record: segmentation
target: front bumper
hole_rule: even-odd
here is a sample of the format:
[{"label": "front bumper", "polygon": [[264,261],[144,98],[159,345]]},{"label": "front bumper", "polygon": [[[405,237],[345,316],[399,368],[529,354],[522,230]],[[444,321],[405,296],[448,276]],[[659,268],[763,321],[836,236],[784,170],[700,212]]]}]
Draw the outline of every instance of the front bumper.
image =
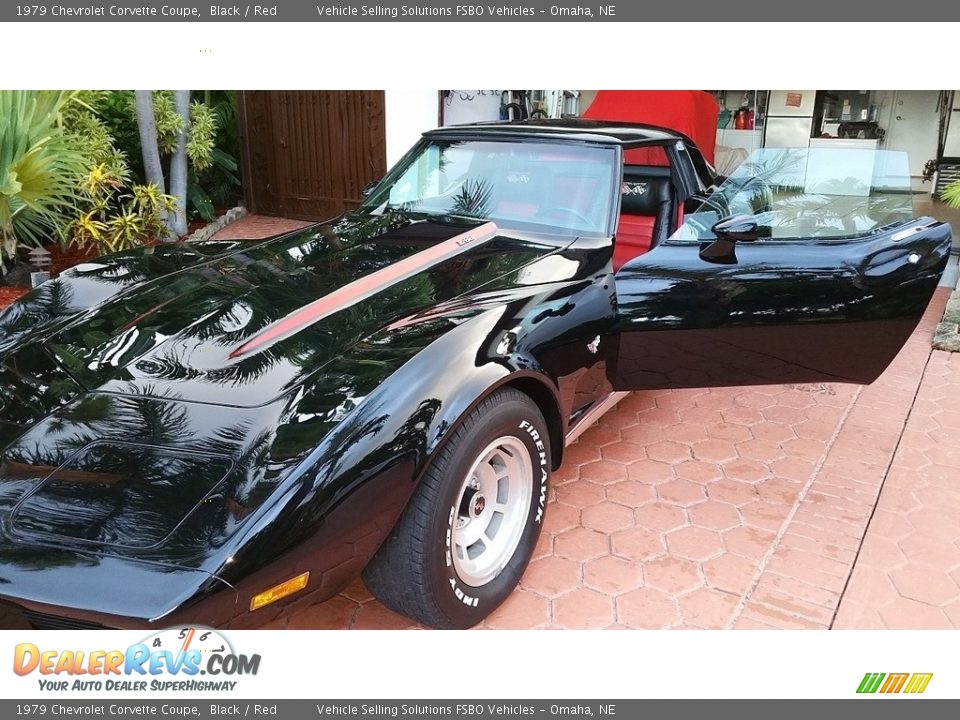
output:
[{"label": "front bumper", "polygon": [[165,627],[182,622],[212,626],[227,626],[236,613],[237,593],[233,588],[207,572],[116,557],[66,552],[49,548],[42,556],[34,556],[34,562],[24,564],[25,556],[20,555],[19,562],[8,557],[0,565],[0,629],[34,628],[39,629],[144,629]]}]

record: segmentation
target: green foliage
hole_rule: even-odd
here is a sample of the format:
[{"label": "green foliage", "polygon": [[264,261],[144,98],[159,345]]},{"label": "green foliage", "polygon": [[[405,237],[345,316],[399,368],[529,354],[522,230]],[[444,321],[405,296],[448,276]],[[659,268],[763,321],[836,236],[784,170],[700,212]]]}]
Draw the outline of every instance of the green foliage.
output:
[{"label": "green foliage", "polygon": [[61,91],[0,91],[0,239],[2,243],[0,265],[13,256],[19,243],[39,244],[51,240],[63,241],[69,228],[73,210],[79,197],[80,182],[88,166],[86,157],[62,126],[64,108],[74,100],[74,94]]},{"label": "green foliage", "polygon": [[134,185],[129,188],[124,179],[104,163],[92,168],[83,184],[83,191],[88,205],[74,221],[71,230],[72,241],[81,246],[95,245],[103,252],[115,252],[133,247],[150,238],[163,236],[166,231],[164,217],[175,209],[175,199],[161,192],[153,185]]},{"label": "green foliage", "polygon": [[208,221],[215,219],[215,206],[234,205],[239,197],[241,184],[238,172],[238,165],[233,156],[217,147],[211,151],[211,165],[202,173],[198,173],[191,168],[188,179],[188,204],[192,212]]},{"label": "green foliage", "polygon": [[[145,183],[132,91],[86,91],[0,91],[0,268],[15,255],[18,245],[74,241],[82,245],[95,244],[104,251],[124,249],[165,233],[164,216],[174,208],[172,197]],[[235,110],[235,93],[228,91],[193,92],[188,131],[187,152],[190,163],[187,204],[191,215],[213,220],[216,207],[235,203],[241,188],[237,163],[238,133]],[[177,133],[184,123],[174,111],[172,92],[159,90],[154,96],[160,148],[168,155],[175,147]]]},{"label": "green foliage", "polygon": [[174,206],[174,199],[152,186],[132,183],[127,154],[117,146],[105,113],[118,108],[111,102],[115,93],[107,91],[83,91],[74,94],[64,108],[62,115],[63,130],[86,159],[86,168],[69,228],[69,240],[80,246],[95,246],[102,252],[114,252],[138,245],[149,239],[166,235],[165,216]]},{"label": "green foliage", "polygon": [[125,155],[131,182],[140,183],[144,178],[142,154],[134,104],[134,92],[128,90],[104,92],[93,107],[112,138],[114,147]]},{"label": "green foliage", "polygon": [[[214,208],[235,204],[240,196],[241,185],[236,158],[239,151],[239,133],[236,116],[236,91],[194,91],[191,96],[190,127],[188,131],[187,153],[190,164],[188,180],[187,206],[189,215],[211,221],[216,218]],[[136,184],[145,182],[139,135],[135,117],[133,91],[110,91],[99,96],[92,103],[114,140],[114,145],[123,151],[129,168],[131,182]],[[175,148],[177,129],[183,124],[174,111],[172,93],[168,91],[154,92],[155,113],[158,127],[158,143],[162,153],[167,154]]]},{"label": "green foliage", "polygon": [[85,91],[76,95],[65,105],[62,117],[62,124],[65,132],[71,139],[76,147],[92,165],[106,165],[118,176],[125,178],[130,174],[125,153],[118,149],[107,125],[98,114],[97,107],[105,94],[92,91]]},{"label": "green foliage", "polygon": [[[216,114],[211,108],[201,102],[196,101],[191,103],[187,133],[187,156],[190,163],[196,170],[201,172],[210,166],[218,128]],[[162,154],[171,155],[176,151],[177,139],[184,128],[183,118],[175,111],[172,91],[157,91],[152,94],[158,135],[158,144]]]},{"label": "green foliage", "polygon": [[175,153],[178,137],[183,128],[183,120],[175,109],[172,91],[154,91],[153,96],[153,103],[160,154],[169,155]]},{"label": "green foliage", "polygon": [[960,180],[947,186],[941,193],[941,199],[951,207],[960,208]]},{"label": "green foliage", "polygon": [[191,168],[188,180],[188,208],[191,214],[209,221],[215,218],[214,207],[234,206],[238,201],[241,193],[241,182],[236,158],[239,153],[239,128],[236,115],[236,91],[205,91],[193,95],[194,102],[200,101],[213,112],[217,128],[214,144],[210,157],[211,164],[201,171]]},{"label": "green foliage", "polygon": [[201,172],[210,167],[212,163],[212,157],[217,129],[217,123],[214,111],[203,103],[193,102],[190,109],[190,130],[188,136],[186,152],[190,162],[196,171]]},{"label": "green foliage", "polygon": [[[215,207],[235,203],[240,191],[237,162],[234,158],[239,143],[235,109],[235,93],[231,91],[206,91],[192,93],[187,145],[189,165],[187,203],[189,215],[211,221],[215,218]],[[78,94],[78,109],[70,123],[87,148],[94,167],[101,165],[123,185],[112,204],[117,211],[127,201],[118,199],[146,185],[132,91],[92,91]],[[159,147],[162,153],[169,154],[175,150],[177,135],[184,122],[174,110],[172,91],[155,91],[153,95]],[[124,232],[94,232],[96,225],[81,223],[83,242],[94,242],[110,248],[118,242],[122,245],[135,238],[137,225],[129,221],[122,225],[117,221],[115,230]],[[145,221],[139,224],[145,229],[140,237],[148,236],[152,221]],[[83,215],[101,208],[95,203]]]}]

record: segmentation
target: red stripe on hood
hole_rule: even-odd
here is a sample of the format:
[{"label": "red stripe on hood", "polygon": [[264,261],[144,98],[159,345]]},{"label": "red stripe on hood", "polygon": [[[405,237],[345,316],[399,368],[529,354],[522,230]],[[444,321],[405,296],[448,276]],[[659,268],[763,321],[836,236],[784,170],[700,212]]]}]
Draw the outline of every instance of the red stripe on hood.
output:
[{"label": "red stripe on hood", "polygon": [[485,242],[496,236],[498,229],[495,223],[488,222],[481,225],[352,282],[276,321],[232,351],[229,357],[233,359],[242,356],[295,333],[335,313],[350,307],[394,284],[410,277],[434,265],[465,252],[478,243]]}]

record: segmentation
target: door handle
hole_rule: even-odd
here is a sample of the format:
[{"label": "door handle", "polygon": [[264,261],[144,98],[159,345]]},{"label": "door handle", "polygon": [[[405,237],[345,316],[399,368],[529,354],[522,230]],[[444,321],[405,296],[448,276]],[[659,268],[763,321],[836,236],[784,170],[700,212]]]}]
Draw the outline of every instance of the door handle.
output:
[{"label": "door handle", "polygon": [[924,217],[914,220],[911,226],[897,232],[890,237],[890,241],[895,243],[911,237],[939,223],[936,219],[929,217]]},{"label": "door handle", "polygon": [[915,267],[924,264],[925,253],[912,248],[889,247],[884,250],[871,255],[860,270],[860,278],[863,283],[869,284],[877,282],[884,282],[889,278],[904,272],[915,273]]}]

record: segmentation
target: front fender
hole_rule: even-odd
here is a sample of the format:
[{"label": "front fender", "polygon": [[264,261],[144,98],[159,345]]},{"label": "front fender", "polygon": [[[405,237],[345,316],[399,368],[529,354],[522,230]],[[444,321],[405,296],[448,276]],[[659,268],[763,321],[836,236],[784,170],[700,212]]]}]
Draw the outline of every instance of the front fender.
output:
[{"label": "front fender", "polygon": [[[339,592],[360,573],[387,537],[409,501],[432,456],[465,415],[488,394],[508,382],[521,380],[538,383],[554,402],[559,402],[556,385],[538,369],[516,367],[516,357],[489,357],[489,350],[498,348],[506,308],[502,306],[478,314],[438,338],[384,380],[293,471],[274,502],[268,503],[259,519],[247,526],[237,543],[245,548],[217,573],[237,588],[239,614],[232,626],[245,627],[268,621],[272,614],[321,601]],[[309,593],[273,610],[243,613],[254,594],[307,570],[311,573]],[[288,548],[278,557],[274,557],[278,548]],[[264,562],[265,553],[274,553],[269,562]]]},{"label": "front fender", "polygon": [[[238,589],[242,609],[257,592],[309,570],[311,592],[296,603],[312,603],[332,596],[355,578],[391,532],[433,456],[450,433],[481,400],[501,386],[512,383],[535,398],[555,430],[554,444],[559,458],[569,415],[609,392],[604,355],[594,353],[596,336],[607,333],[613,322],[610,285],[606,278],[500,296],[498,302],[464,304],[454,313],[430,316],[417,322],[386,329],[362,343],[316,381],[314,391],[305,390],[297,415],[331,417],[345,409],[344,417],[298,463],[256,521],[246,525],[231,564],[215,571]],[[240,627],[253,621],[240,617]]]}]

